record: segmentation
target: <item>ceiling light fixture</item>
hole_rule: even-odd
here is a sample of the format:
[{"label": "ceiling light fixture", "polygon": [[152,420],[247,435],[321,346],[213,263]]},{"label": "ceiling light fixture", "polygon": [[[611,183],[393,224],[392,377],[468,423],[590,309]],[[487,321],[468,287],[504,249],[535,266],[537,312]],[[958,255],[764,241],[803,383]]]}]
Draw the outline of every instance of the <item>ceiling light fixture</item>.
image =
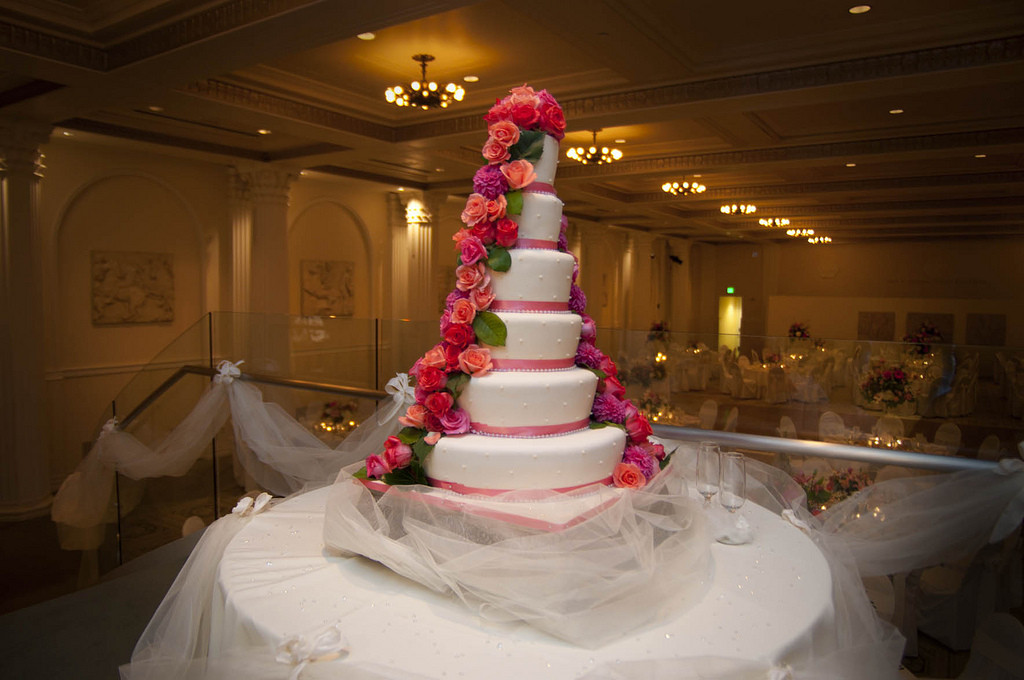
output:
[{"label": "ceiling light fixture", "polygon": [[361,40],[370,41],[375,39],[375,33],[371,32],[366,32],[357,34],[357,38]]},{"label": "ceiling light fixture", "polygon": [[789,226],[790,220],[787,218],[774,217],[776,218],[763,218],[759,219],[759,224],[766,227],[772,228]]},{"label": "ceiling light fixture", "polygon": [[849,13],[851,14],[858,15],[866,13],[871,10],[871,5],[858,5],[849,8]]},{"label": "ceiling light fixture", "polygon": [[981,153],[973,155],[975,156],[973,157],[979,159],[986,158],[987,156],[987,154]]},{"label": "ceiling light fixture", "polygon": [[804,237],[813,236],[815,232],[813,229],[790,229],[786,231],[786,235],[793,237]]},{"label": "ceiling light fixture", "polygon": [[807,238],[808,243],[813,244],[829,244],[833,241],[830,237],[826,236],[814,236]]},{"label": "ceiling light fixture", "polygon": [[903,114],[904,110],[900,108],[889,109],[889,114],[896,115]]},{"label": "ceiling light fixture", "polygon": [[592,131],[593,139],[590,148],[578,147],[570,148],[566,153],[567,157],[580,163],[585,165],[590,164],[608,164],[621,159],[623,156],[622,152],[617,148],[601,147],[597,147],[596,137],[598,130]]},{"label": "ceiling light fixture", "polygon": [[849,168],[856,167],[857,164],[855,163],[847,163],[846,162],[845,167]]},{"label": "ceiling light fixture", "polygon": [[479,77],[475,75],[468,75],[463,77],[464,82],[471,83],[475,83],[479,81]]},{"label": "ceiling light fixture", "polygon": [[426,74],[427,63],[433,61],[436,57],[426,54],[419,54],[411,57],[421,65],[421,80],[415,80],[407,85],[397,85],[387,88],[384,96],[387,101],[401,107],[415,106],[425,110],[432,108],[447,108],[452,102],[461,102],[465,95],[465,91],[461,86],[450,82],[443,86],[433,81],[427,81]]},{"label": "ceiling light fixture", "polygon": [[268,135],[272,134],[272,130],[262,128],[257,130],[258,135]]},{"label": "ceiling light fixture", "polygon": [[677,196],[687,196],[702,193],[706,190],[706,186],[696,182],[685,182],[667,182],[662,185],[662,190],[667,193],[670,193]]},{"label": "ceiling light fixture", "polygon": [[757,209],[755,205],[739,205],[733,204],[731,205],[723,205],[720,209],[723,214],[732,215],[740,214],[745,215],[754,213]]}]

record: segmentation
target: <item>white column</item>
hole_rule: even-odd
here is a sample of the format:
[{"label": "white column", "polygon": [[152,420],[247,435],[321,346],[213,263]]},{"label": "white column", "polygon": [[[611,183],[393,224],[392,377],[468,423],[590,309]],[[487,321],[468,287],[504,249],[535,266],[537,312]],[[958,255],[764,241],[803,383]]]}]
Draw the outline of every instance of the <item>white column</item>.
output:
[{"label": "white column", "polygon": [[229,168],[229,207],[231,223],[232,312],[246,312],[250,310],[250,297],[253,213],[249,177],[235,168]]},{"label": "white column", "polygon": [[250,294],[252,311],[279,314],[289,314],[287,219],[289,187],[296,174],[268,167],[260,167],[249,172],[249,185],[252,201],[252,225]]},{"label": "white column", "polygon": [[439,211],[436,194],[425,198],[416,193],[409,193],[389,195],[389,214],[392,220],[393,246],[393,307],[395,318],[408,318],[422,320],[434,319],[437,313],[435,301],[432,296],[434,272],[432,250],[434,215],[432,208]]},{"label": "white column", "polygon": [[43,168],[38,146],[48,139],[51,127],[38,124],[0,121],[0,157],[2,161],[2,189],[0,193],[0,345],[0,520],[15,520],[44,514],[50,503],[49,456],[45,399],[43,330],[44,322],[42,234],[38,219],[39,191]]}]

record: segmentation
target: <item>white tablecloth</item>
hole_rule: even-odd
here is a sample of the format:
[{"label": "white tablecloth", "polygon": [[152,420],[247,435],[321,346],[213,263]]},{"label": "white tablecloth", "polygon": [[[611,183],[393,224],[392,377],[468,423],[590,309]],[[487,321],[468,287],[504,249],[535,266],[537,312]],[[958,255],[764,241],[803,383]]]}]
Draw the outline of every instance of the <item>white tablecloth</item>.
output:
[{"label": "white tablecloth", "polygon": [[753,543],[741,546],[712,545],[712,575],[664,574],[664,578],[703,578],[708,591],[699,603],[666,622],[642,629],[600,649],[578,648],[522,624],[486,622],[459,601],[424,588],[367,559],[327,554],[321,537],[326,488],[291,499],[254,518],[229,544],[221,561],[213,620],[212,651],[242,639],[275,645],[296,635],[311,636],[336,623],[348,641],[349,657],[335,662],[341,675],[345,663],[372,663],[424,678],[578,678],[599,665],[644,658],[718,656],[782,662],[798,658],[821,628],[832,623],[831,578],[826,560],[810,540],[794,525],[749,502],[742,511],[756,533]]}]

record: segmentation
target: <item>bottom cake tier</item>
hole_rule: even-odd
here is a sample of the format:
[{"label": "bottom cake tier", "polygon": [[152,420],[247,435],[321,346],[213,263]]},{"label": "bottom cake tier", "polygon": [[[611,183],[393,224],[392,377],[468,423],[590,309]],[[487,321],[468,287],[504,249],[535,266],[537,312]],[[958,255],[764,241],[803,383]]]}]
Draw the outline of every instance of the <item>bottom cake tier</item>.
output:
[{"label": "bottom cake tier", "polygon": [[567,490],[595,483],[608,483],[625,447],[626,434],[615,426],[597,429],[588,429],[557,436],[530,438],[519,438],[471,434],[442,437],[423,464],[432,485],[467,493],[495,493],[508,490],[543,489]]}]

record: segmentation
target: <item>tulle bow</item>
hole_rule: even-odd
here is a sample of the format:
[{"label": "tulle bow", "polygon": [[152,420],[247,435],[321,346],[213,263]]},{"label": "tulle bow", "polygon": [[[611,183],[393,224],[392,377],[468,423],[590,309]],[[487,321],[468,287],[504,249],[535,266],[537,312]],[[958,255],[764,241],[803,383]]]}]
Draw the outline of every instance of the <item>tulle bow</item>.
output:
[{"label": "tulle bow", "polygon": [[397,373],[395,377],[389,380],[385,387],[385,392],[392,396],[393,403],[385,408],[383,406],[378,410],[377,417],[378,424],[394,419],[399,414],[404,412],[407,405],[415,403],[415,388],[410,384],[408,373]]},{"label": "tulle bow", "polygon": [[264,510],[272,498],[270,494],[263,492],[254,499],[250,496],[242,496],[232,510],[232,513],[241,517],[259,514]]},{"label": "tulle bow", "polygon": [[243,360],[233,363],[227,360],[222,360],[218,366],[218,375],[214,376],[214,381],[218,383],[230,384],[235,379],[241,376],[241,372],[239,366],[245,361]]},{"label": "tulle bow", "polygon": [[330,661],[340,658],[347,652],[346,643],[337,625],[332,625],[319,634],[311,641],[301,636],[296,636],[288,639],[279,645],[276,661],[294,666],[288,680],[297,680],[303,669],[310,663]]},{"label": "tulle bow", "polygon": [[792,509],[787,508],[783,510],[781,514],[783,518],[787,519],[790,523],[799,528],[805,532],[809,532],[811,528],[806,522],[800,519]]},{"label": "tulle bow", "polygon": [[112,417],[103,425],[99,436],[100,438],[118,431],[118,425],[119,423],[117,417]]}]

